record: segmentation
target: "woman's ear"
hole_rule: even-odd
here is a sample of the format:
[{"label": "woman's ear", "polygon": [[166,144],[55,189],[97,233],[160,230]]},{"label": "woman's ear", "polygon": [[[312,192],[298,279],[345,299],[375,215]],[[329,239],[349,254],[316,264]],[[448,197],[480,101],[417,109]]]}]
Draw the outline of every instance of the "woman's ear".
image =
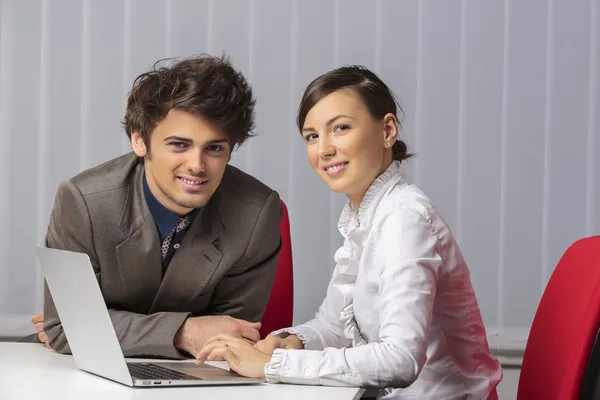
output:
[{"label": "woman's ear", "polygon": [[391,144],[395,143],[398,137],[398,121],[396,117],[393,113],[387,113],[383,118],[383,125],[384,143],[391,143]]},{"label": "woman's ear", "polygon": [[143,158],[147,155],[147,149],[144,140],[139,132],[133,132],[131,136],[131,142],[132,148],[135,153],[138,157]]}]

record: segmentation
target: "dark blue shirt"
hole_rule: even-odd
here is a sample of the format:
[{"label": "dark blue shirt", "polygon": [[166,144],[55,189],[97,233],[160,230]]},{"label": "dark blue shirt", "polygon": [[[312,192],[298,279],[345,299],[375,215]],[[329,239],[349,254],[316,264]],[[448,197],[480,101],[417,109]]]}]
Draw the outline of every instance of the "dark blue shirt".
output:
[{"label": "dark blue shirt", "polygon": [[[161,244],[169,233],[176,225],[179,221],[181,217],[168,209],[163,205],[156,198],[151,191],[148,185],[145,174],[144,173],[143,182],[143,187],[145,198],[158,230]],[[193,222],[200,210],[198,207],[189,214],[190,223],[186,229],[175,236],[170,244],[167,256],[163,262],[163,269],[165,269],[172,257],[175,251],[179,246],[185,234]]]}]

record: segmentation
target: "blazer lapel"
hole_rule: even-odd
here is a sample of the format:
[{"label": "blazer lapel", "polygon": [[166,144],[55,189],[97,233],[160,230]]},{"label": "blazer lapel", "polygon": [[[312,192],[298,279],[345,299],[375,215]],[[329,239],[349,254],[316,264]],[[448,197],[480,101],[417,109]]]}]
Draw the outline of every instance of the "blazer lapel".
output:
[{"label": "blazer lapel", "polygon": [[205,289],[221,262],[222,254],[213,244],[223,231],[224,227],[218,213],[217,203],[218,193],[215,193],[211,199],[202,209],[184,237],[180,247],[175,253],[168,266],[150,312],[157,312],[165,310],[183,310]]},{"label": "blazer lapel", "polygon": [[124,241],[116,247],[117,264],[125,293],[134,301],[136,310],[147,311],[150,307],[161,282],[162,276],[162,268],[160,252],[160,241],[154,220],[151,215],[143,193],[143,164],[140,165],[133,176],[125,206],[119,225],[127,237]]}]

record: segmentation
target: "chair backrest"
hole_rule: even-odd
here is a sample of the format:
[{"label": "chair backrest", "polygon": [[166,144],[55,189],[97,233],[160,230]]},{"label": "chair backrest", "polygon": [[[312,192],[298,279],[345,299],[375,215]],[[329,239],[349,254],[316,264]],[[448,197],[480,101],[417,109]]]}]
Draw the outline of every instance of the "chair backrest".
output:
[{"label": "chair backrest", "polygon": [[537,399],[551,400],[556,399],[565,400],[578,399],[584,374],[600,323],[600,235],[577,241],[569,247],[560,260],[552,275],[544,292],[533,322],[526,347],[520,377],[517,398],[522,400]]},{"label": "chair backrest", "polygon": [[595,338],[582,382],[580,393],[580,399],[600,399],[600,329]]},{"label": "chair backrest", "polygon": [[283,328],[292,326],[293,316],[293,274],[292,251],[290,228],[289,216],[287,208],[282,200],[283,215],[280,227],[282,244],[275,278],[271,294],[264,314],[261,322],[262,324],[260,331],[263,338],[273,331]]}]

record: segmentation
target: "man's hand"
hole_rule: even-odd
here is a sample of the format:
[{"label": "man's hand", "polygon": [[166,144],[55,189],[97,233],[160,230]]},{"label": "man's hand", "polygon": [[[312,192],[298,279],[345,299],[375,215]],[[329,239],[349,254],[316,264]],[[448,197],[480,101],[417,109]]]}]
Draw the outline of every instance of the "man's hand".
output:
[{"label": "man's hand", "polygon": [[174,346],[195,356],[204,346],[207,341],[214,336],[221,334],[227,334],[234,337],[245,339],[253,344],[260,339],[260,335],[259,330],[261,326],[261,322],[250,322],[228,316],[203,316],[188,318],[182,325],[175,336],[174,341]]},{"label": "man's hand", "polygon": [[243,376],[265,380],[264,369],[266,364],[270,362],[271,355],[263,353],[257,349],[247,341],[224,334],[220,334],[207,341],[206,345],[196,356],[196,364],[201,364],[206,361],[219,360],[226,360],[231,370]]},{"label": "man's hand", "polygon": [[279,348],[286,349],[304,349],[304,346],[301,340],[295,335],[290,335],[284,332],[281,336],[277,335],[273,336],[269,336],[264,339],[259,341],[255,344],[255,348],[256,348],[263,353],[271,355],[275,349]]},{"label": "man's hand", "polygon": [[47,347],[45,348],[51,349],[50,345],[49,344],[49,339],[45,332],[44,331],[44,314],[45,313],[41,312],[33,316],[31,320],[35,327],[39,340]]}]

